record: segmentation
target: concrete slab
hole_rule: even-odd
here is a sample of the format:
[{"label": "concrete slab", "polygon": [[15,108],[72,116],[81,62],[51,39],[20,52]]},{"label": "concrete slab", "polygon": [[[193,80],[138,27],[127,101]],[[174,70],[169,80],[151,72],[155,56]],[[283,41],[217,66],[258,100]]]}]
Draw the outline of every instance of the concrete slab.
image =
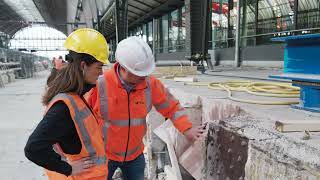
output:
[{"label": "concrete slab", "polygon": [[1,144],[0,153],[1,153],[0,160],[0,169],[1,179],[12,180],[30,179],[31,180],[43,180],[47,179],[42,168],[41,168],[27,160],[24,155],[24,147],[28,137],[39,121],[41,120],[44,108],[42,106],[40,102],[48,72],[43,72],[38,74],[33,78],[30,79],[18,80],[12,83],[6,85],[6,87],[0,89],[0,119],[2,120],[0,128],[0,140]]}]

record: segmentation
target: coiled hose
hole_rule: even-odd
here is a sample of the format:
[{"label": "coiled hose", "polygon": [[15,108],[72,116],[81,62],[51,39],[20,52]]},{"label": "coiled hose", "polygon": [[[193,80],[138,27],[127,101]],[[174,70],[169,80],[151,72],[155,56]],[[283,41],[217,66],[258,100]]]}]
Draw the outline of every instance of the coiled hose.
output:
[{"label": "coiled hose", "polygon": [[285,98],[299,98],[300,94],[299,89],[301,88],[292,86],[290,83],[263,82],[244,81],[228,81],[224,82],[211,82],[207,83],[199,82],[191,82],[185,83],[185,85],[202,86],[206,86],[211,89],[218,90],[225,90],[228,94],[228,98],[234,101],[253,104],[270,105],[283,105],[298,104],[300,101],[261,101],[245,99],[237,98],[232,96],[232,91],[239,91],[246,92],[253,95],[260,96],[272,97]]}]

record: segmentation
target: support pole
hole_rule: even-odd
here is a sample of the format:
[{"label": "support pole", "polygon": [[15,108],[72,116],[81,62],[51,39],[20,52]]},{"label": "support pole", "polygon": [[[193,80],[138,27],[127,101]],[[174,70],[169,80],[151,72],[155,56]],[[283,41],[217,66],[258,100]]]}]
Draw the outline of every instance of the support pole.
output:
[{"label": "support pole", "polygon": [[240,0],[237,0],[237,17],[236,30],[236,34],[235,51],[235,56],[234,65],[235,67],[239,67],[240,65],[240,45],[239,47],[240,43],[240,22],[241,14],[240,9],[241,11],[240,4]]},{"label": "support pole", "polygon": [[156,43],[155,45],[156,32],[157,28],[156,30],[156,20],[157,19],[153,18],[152,25],[152,30],[153,36],[152,34],[153,39],[152,37],[152,42],[153,46],[152,44],[153,54],[156,62]]},{"label": "support pole", "polygon": [[128,0],[116,0],[116,37],[117,43],[126,38],[127,38],[128,30],[128,23],[127,19],[128,11]]}]

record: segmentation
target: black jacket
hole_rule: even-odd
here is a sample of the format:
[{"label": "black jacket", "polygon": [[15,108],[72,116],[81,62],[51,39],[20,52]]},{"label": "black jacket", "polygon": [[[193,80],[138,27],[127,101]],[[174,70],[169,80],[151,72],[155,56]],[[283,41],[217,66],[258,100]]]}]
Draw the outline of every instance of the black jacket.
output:
[{"label": "black jacket", "polygon": [[[49,170],[58,172],[67,176],[71,175],[72,171],[72,167],[66,162],[61,159],[61,156],[54,151],[52,146],[58,142],[63,151],[68,154],[79,154],[81,150],[82,146],[74,124],[67,106],[63,101],[59,101],[53,105],[47,112],[36,128],[30,136],[24,149],[25,155],[28,159],[36,164],[45,168]],[[86,85],[83,94],[88,91],[94,86],[91,85]]]}]

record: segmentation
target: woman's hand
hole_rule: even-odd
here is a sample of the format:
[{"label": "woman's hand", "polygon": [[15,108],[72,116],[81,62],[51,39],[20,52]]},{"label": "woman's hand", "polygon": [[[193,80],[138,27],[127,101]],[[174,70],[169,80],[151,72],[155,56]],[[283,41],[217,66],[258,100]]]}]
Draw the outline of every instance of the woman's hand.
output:
[{"label": "woman's hand", "polygon": [[71,174],[72,176],[79,175],[90,170],[88,169],[94,166],[94,162],[89,158],[91,157],[86,157],[81,159],[80,159],[76,161],[70,162],[69,163],[72,167],[72,172]]}]

